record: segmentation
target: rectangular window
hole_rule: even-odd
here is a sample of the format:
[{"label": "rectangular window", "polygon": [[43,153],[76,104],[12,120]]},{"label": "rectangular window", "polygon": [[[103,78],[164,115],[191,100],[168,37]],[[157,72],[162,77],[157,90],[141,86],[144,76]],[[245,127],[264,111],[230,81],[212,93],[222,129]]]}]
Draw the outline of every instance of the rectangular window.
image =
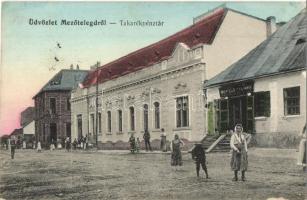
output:
[{"label": "rectangular window", "polygon": [[98,113],[98,131],[100,134],[102,129],[101,124],[101,113]]},{"label": "rectangular window", "polygon": [[56,112],[56,99],[54,98],[50,98],[50,110],[51,114],[55,114]]},{"label": "rectangular window", "polygon": [[43,96],[41,103],[41,110],[42,108],[41,112],[44,113],[45,111],[45,98]]},{"label": "rectangular window", "polygon": [[263,116],[266,117],[270,117],[270,92],[268,91],[264,91],[266,92],[256,92],[254,96],[255,106],[255,117],[259,117]]},{"label": "rectangular window", "polygon": [[90,124],[91,122],[90,126],[91,126],[89,135],[92,135],[93,134],[94,136],[95,132],[95,115],[94,114],[90,114]]},{"label": "rectangular window", "polygon": [[300,87],[293,87],[291,88],[284,88],[283,92],[284,94],[284,114],[287,115],[299,115],[300,113]]},{"label": "rectangular window", "polygon": [[67,111],[70,111],[71,109],[70,98],[67,98],[66,101],[66,107]]},{"label": "rectangular window", "polygon": [[122,132],[122,111],[120,110],[118,110],[118,131],[121,132]]},{"label": "rectangular window", "polygon": [[108,127],[107,125],[108,129],[109,134],[110,133],[112,129],[110,128],[112,128],[111,125],[112,121],[111,123],[111,111],[108,111],[107,114],[107,119]]},{"label": "rectangular window", "polygon": [[77,115],[77,125],[78,139],[79,139],[83,136],[82,131],[82,115],[80,114],[81,115]]},{"label": "rectangular window", "polygon": [[189,125],[189,105],[188,96],[183,96],[185,97],[180,97],[176,98],[176,117],[177,127],[188,127]]}]

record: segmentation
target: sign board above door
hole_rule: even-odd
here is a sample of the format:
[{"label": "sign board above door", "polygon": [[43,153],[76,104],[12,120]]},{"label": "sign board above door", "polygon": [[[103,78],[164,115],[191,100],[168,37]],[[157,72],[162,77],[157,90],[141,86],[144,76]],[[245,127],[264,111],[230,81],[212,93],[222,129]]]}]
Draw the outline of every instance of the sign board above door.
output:
[{"label": "sign board above door", "polygon": [[254,81],[245,81],[243,82],[235,83],[226,85],[219,88],[220,97],[222,98],[227,97],[241,96],[246,95],[249,93],[253,93],[254,89]]}]

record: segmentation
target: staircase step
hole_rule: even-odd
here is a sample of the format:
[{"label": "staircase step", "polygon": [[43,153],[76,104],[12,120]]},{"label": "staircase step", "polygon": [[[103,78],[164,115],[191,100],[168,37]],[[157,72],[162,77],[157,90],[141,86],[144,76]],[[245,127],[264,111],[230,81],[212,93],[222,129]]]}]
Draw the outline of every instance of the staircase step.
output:
[{"label": "staircase step", "polygon": [[[230,152],[231,148],[230,147],[230,135],[226,135],[225,138],[224,138],[220,141],[219,142],[210,152],[215,152],[213,153],[220,152]],[[220,137],[216,135],[210,135],[208,136],[207,136],[201,141],[203,145],[202,145],[204,149],[207,149]]]}]

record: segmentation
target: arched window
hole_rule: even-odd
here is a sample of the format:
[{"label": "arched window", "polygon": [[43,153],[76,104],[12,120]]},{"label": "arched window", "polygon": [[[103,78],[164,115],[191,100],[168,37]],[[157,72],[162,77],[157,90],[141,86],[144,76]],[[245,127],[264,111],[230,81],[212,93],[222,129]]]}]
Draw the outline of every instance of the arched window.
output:
[{"label": "arched window", "polygon": [[130,107],[129,109],[130,113],[130,129],[131,131],[135,131],[135,116],[134,107]]},{"label": "arched window", "polygon": [[155,102],[154,105],[154,119],[155,129],[160,129],[160,106],[159,102]]},{"label": "arched window", "polygon": [[112,124],[111,119],[111,111],[108,111],[107,114],[107,119],[108,127],[107,125],[108,129],[109,134],[110,133],[112,129],[111,128],[111,122]]},{"label": "arched window", "polygon": [[121,132],[122,132],[122,110],[118,110],[118,131]]},{"label": "arched window", "polygon": [[144,124],[144,130],[148,130],[148,105],[146,104],[144,104],[143,109]]}]

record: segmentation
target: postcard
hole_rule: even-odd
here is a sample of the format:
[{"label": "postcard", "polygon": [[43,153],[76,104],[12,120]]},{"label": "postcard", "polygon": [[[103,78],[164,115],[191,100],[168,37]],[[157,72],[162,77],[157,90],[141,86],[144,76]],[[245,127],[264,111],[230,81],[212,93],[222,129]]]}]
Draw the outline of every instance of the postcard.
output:
[{"label": "postcard", "polygon": [[204,1],[138,2],[32,1],[7,1],[1,3],[0,131],[0,200],[21,199],[111,199],[184,200],[188,199],[301,200],[306,199],[306,67],[307,53],[306,49],[307,19],[305,1],[281,2],[236,2]]}]

